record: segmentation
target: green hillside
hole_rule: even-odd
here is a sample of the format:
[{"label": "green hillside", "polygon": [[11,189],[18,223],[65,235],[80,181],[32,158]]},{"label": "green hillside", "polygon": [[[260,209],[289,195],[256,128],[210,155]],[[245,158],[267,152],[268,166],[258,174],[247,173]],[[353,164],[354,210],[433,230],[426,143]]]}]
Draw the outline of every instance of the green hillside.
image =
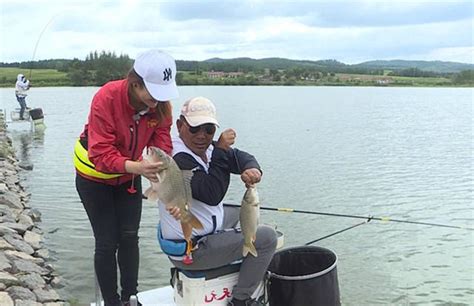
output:
[{"label": "green hillside", "polygon": [[360,63],[361,64],[351,65],[354,67],[358,67],[370,69],[402,70],[403,69],[416,68],[421,70],[426,71],[441,73],[455,73],[460,72],[466,70],[474,70],[474,65],[472,64],[440,61],[419,61],[397,60],[377,60],[375,61],[371,61]]}]

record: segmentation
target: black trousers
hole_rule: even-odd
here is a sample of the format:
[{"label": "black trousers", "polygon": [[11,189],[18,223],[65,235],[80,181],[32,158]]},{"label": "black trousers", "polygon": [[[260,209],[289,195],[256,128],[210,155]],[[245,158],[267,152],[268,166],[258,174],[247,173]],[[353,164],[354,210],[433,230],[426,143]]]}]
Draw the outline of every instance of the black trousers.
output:
[{"label": "black trousers", "polygon": [[131,295],[137,294],[139,260],[138,233],[142,207],[142,189],[140,177],[135,178],[134,185],[137,191],[133,195],[126,190],[131,186],[131,181],[117,186],[111,186],[95,182],[76,175],[76,187],[93,229],[95,240],[94,266],[105,305],[120,305],[120,297],[117,293],[117,261],[120,270],[121,300],[128,301]]}]

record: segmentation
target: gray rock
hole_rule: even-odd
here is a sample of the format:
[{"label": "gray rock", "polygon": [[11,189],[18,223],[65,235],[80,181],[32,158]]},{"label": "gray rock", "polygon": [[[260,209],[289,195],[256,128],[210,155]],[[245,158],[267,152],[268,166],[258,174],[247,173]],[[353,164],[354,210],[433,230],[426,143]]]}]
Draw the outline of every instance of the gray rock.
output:
[{"label": "gray rock", "polygon": [[33,228],[34,224],[33,220],[29,216],[24,214],[20,214],[18,217],[18,223],[22,224],[26,226],[28,230],[32,228]]},{"label": "gray rock", "polygon": [[26,242],[20,239],[15,238],[11,236],[4,236],[4,239],[9,243],[17,250],[25,253],[30,255],[34,253],[34,249]]},{"label": "gray rock", "polygon": [[[15,171],[15,167],[12,163],[8,162],[5,160],[4,160],[0,162],[0,168],[2,168],[11,172],[12,171],[14,172]],[[15,162],[17,161],[13,159],[12,161]]]},{"label": "gray rock", "polygon": [[0,237],[0,250],[14,250],[15,248],[3,238]]},{"label": "gray rock", "polygon": [[9,260],[7,258],[2,251],[1,253],[0,251],[0,271],[10,271],[12,267]]},{"label": "gray rock", "polygon": [[26,199],[30,198],[31,194],[30,192],[26,192],[20,184],[20,189],[21,189],[18,193],[21,197]]},{"label": "gray rock", "polygon": [[22,161],[17,165],[22,169],[27,170],[33,170],[33,164],[28,162]]},{"label": "gray rock", "polygon": [[9,174],[7,173],[5,177],[5,181],[4,181],[10,189],[13,189],[13,186],[16,186],[19,182],[19,177],[15,174],[11,173]]},{"label": "gray rock", "polygon": [[54,268],[52,264],[48,263],[47,262],[44,266],[44,267],[48,272],[48,274],[50,274],[54,272]]},{"label": "gray rock", "polygon": [[0,224],[5,223],[11,223],[16,222],[15,218],[13,216],[7,215],[2,215],[4,216],[0,216]]},{"label": "gray rock", "polygon": [[12,218],[13,219],[15,219],[15,215],[12,211],[11,208],[4,204],[1,204],[0,207],[0,215],[4,216],[8,216]]},{"label": "gray rock", "polygon": [[26,209],[30,209],[31,207],[30,203],[29,205],[29,200],[27,200],[23,199],[24,202],[23,203],[24,208]]},{"label": "gray rock", "polygon": [[51,289],[49,290],[39,289],[35,289],[33,292],[35,293],[38,301],[43,303],[48,302],[54,302],[61,299],[60,298],[56,291],[55,291]]},{"label": "gray rock", "polygon": [[43,230],[42,230],[39,228],[35,226],[35,227],[31,229],[31,231],[37,233],[37,234],[41,234],[41,235],[43,234]]},{"label": "gray rock", "polygon": [[54,276],[50,283],[50,284],[53,288],[58,289],[63,288],[65,286],[63,281],[61,277],[57,276]]},{"label": "gray rock", "polygon": [[16,231],[10,228],[3,225],[0,225],[0,236],[9,235],[10,235],[14,233],[16,233]]},{"label": "gray rock", "polygon": [[28,243],[36,250],[41,248],[42,235],[29,231],[26,231],[24,235],[24,240]]},{"label": "gray rock", "polygon": [[37,300],[35,294],[30,290],[26,288],[18,286],[12,286],[7,289],[7,291],[13,300],[30,300],[35,301]]},{"label": "gray rock", "polygon": [[10,191],[5,192],[7,193],[1,194],[0,195],[0,204],[3,204],[9,207],[20,209],[23,209],[24,206],[22,204],[19,197],[17,195]]},{"label": "gray rock", "polygon": [[2,224],[4,225],[2,226],[8,227],[18,232],[18,233],[23,234],[28,228],[29,227],[23,224],[11,222],[7,222]]},{"label": "gray rock", "polygon": [[32,256],[23,252],[12,250],[6,250],[5,253],[6,256],[12,261],[19,258],[21,259],[28,260],[40,265],[44,263],[44,259]]},{"label": "gray rock", "polygon": [[[15,219],[16,221],[18,217],[21,213],[22,213],[24,209],[22,207],[21,209],[17,208],[8,208]],[[6,207],[5,205],[4,207]]]},{"label": "gray rock", "polygon": [[14,276],[8,273],[0,271],[0,283],[2,283],[6,285],[6,286],[17,285],[21,282]]},{"label": "gray rock", "polygon": [[46,249],[40,249],[35,252],[35,255],[44,259],[49,259],[49,251]]},{"label": "gray rock", "polygon": [[38,210],[33,208],[28,211],[27,215],[31,217],[31,219],[35,222],[40,222],[41,220],[41,212]]},{"label": "gray rock", "polygon": [[45,280],[38,274],[36,273],[33,273],[24,275],[18,277],[22,284],[32,290],[39,288],[43,288],[46,285]]},{"label": "gray rock", "polygon": [[15,306],[41,306],[44,304],[38,302],[29,300],[30,301],[20,300],[15,300]]},{"label": "gray rock", "polygon": [[13,269],[14,274],[21,272],[32,273],[38,273],[42,275],[45,275],[49,273],[48,269],[43,268],[36,264],[30,261],[22,259],[17,259],[12,261]]},{"label": "gray rock", "polygon": [[0,194],[6,193],[8,190],[8,188],[6,184],[1,182],[0,183]]},{"label": "gray rock", "polygon": [[14,306],[13,300],[11,298],[7,292],[0,292],[0,305],[5,306]]}]

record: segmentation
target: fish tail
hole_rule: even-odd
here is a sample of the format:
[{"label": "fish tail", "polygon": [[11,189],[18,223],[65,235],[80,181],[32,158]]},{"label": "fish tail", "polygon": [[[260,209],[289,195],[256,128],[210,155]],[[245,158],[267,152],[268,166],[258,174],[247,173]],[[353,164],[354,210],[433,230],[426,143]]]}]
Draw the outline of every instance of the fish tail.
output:
[{"label": "fish tail", "polygon": [[150,186],[144,193],[144,196],[149,200],[153,201],[157,201],[158,199],[158,192],[155,190]]},{"label": "fish tail", "polygon": [[190,241],[192,236],[192,227],[190,223],[186,222],[181,222],[182,232],[183,230],[183,235],[185,240]]},{"label": "fish tail", "polygon": [[199,229],[203,229],[203,226],[201,222],[192,214],[190,214],[190,220],[189,222],[193,228]]},{"label": "fish tail", "polygon": [[243,255],[245,258],[248,254],[249,253],[255,257],[259,256],[258,255],[255,247],[253,243],[253,242],[249,241],[251,242],[245,242],[244,246],[243,247]]}]

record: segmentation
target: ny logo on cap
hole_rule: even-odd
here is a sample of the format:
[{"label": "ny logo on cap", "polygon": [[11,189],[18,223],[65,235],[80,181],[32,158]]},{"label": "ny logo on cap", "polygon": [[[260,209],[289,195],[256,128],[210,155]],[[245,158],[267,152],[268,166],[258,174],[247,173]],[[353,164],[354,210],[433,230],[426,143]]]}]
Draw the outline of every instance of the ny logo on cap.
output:
[{"label": "ny logo on cap", "polygon": [[164,78],[163,76],[163,81],[170,81],[170,80],[172,77],[172,72],[171,68],[168,68],[163,71]]}]

